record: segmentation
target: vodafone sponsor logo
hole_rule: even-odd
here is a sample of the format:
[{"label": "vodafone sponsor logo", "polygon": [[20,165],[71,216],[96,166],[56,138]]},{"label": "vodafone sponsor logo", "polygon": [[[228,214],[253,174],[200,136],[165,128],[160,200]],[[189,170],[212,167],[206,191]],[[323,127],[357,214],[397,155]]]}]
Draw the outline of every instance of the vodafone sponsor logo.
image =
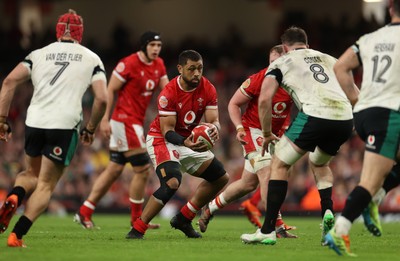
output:
[{"label": "vodafone sponsor logo", "polygon": [[179,159],[180,155],[178,152],[179,151],[173,150],[173,154],[175,158]]},{"label": "vodafone sponsor logo", "polygon": [[195,113],[193,111],[189,111],[185,114],[184,121],[185,123],[189,125],[190,124],[191,124],[195,121],[196,117]]},{"label": "vodafone sponsor logo", "polygon": [[287,107],[286,103],[282,102],[279,102],[275,104],[273,108],[274,112],[274,113],[279,114],[281,114]]},{"label": "vodafone sponsor logo", "polygon": [[53,150],[53,152],[56,156],[60,156],[62,153],[62,149],[61,148],[57,146],[57,148],[56,146]]},{"label": "vodafone sponsor logo", "polygon": [[63,152],[61,148],[57,146],[55,148],[54,146],[52,153],[49,154],[49,156],[53,158],[58,160],[62,160],[62,158],[60,156],[62,153]]},{"label": "vodafone sponsor logo", "polygon": [[374,145],[375,141],[376,140],[374,135],[369,135],[367,139],[367,142],[366,147],[371,149],[375,149],[377,147]]},{"label": "vodafone sponsor logo", "polygon": [[154,90],[155,86],[155,82],[151,79],[149,79],[146,83],[146,90],[148,91],[150,91]]}]

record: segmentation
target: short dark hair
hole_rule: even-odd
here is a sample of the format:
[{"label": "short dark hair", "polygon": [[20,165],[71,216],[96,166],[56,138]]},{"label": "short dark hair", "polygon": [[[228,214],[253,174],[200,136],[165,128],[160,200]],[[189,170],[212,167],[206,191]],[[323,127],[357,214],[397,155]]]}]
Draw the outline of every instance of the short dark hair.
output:
[{"label": "short dark hair", "polygon": [[182,66],[184,66],[187,62],[189,60],[196,61],[203,60],[202,57],[197,51],[193,50],[186,50],[182,52],[181,52],[179,56],[179,59],[178,64]]},{"label": "short dark hair", "polygon": [[301,28],[294,26],[289,27],[291,28],[286,29],[286,30],[281,37],[281,40],[283,44],[286,44],[290,46],[296,43],[307,44],[308,44],[308,41],[306,32]]}]

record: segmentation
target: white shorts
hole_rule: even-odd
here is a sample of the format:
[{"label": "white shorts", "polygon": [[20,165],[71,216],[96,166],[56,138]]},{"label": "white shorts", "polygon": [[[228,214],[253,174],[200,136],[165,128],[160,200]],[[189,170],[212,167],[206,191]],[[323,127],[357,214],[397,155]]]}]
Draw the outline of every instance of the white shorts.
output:
[{"label": "white shorts", "polygon": [[159,165],[165,162],[170,161],[178,162],[181,166],[181,171],[192,175],[196,172],[203,163],[209,160],[214,158],[214,154],[210,151],[202,152],[196,152],[184,146],[179,146],[168,142],[162,137],[148,135],[146,141],[147,150],[155,168]]},{"label": "white shorts", "polygon": [[145,138],[144,135],[143,126],[136,124],[128,124],[124,122],[119,122],[114,120],[110,120],[110,123],[112,132],[109,145],[111,150],[114,150],[120,152],[124,152],[135,149],[140,148],[146,148]]},{"label": "white shorts", "polygon": [[262,146],[263,140],[262,131],[257,128],[247,127],[249,128],[245,128],[246,135],[243,140],[247,141],[247,145],[242,145],[243,151],[245,158],[245,162],[244,169],[251,173],[255,174],[261,169],[270,165],[271,161],[271,154],[266,152],[264,156],[261,156]]},{"label": "white shorts", "polygon": [[265,153],[264,156],[261,156],[261,152],[255,152],[248,154],[245,159],[245,162],[244,169],[250,172],[251,173],[255,174],[262,168],[270,166],[271,162],[271,154],[269,153]]}]

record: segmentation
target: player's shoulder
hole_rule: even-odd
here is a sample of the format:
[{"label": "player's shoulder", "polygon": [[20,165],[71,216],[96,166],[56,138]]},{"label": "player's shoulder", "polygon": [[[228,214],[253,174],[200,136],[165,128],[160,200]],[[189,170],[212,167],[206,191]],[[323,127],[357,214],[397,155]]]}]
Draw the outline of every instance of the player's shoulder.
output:
[{"label": "player's shoulder", "polygon": [[385,26],[384,26],[372,32],[367,33],[363,35],[359,38],[358,43],[363,43],[367,44],[376,42],[377,41],[381,41],[381,40],[383,36],[386,40],[387,39],[391,37],[395,37],[398,38],[397,34],[392,34],[387,31],[392,29],[391,28],[390,24]]},{"label": "player's shoulder", "polygon": [[202,84],[206,90],[213,89],[215,89],[215,87],[213,83],[211,83],[211,81],[204,76],[203,75],[201,80]]},{"label": "player's shoulder", "polygon": [[137,52],[133,52],[135,53],[132,53],[128,55],[121,58],[119,62],[123,62],[125,64],[138,64],[140,60],[139,57],[138,53]]},{"label": "player's shoulder", "polygon": [[92,57],[97,60],[101,60],[100,56],[96,53],[87,47],[84,46],[79,44],[78,46],[77,44],[77,48],[79,48],[83,50],[83,52],[85,52]]},{"label": "player's shoulder", "polygon": [[317,63],[332,62],[336,62],[337,58],[336,58],[329,54],[318,50],[309,48],[306,52],[303,58],[305,62],[310,63]]},{"label": "player's shoulder", "polygon": [[31,51],[30,55],[39,55],[43,53],[50,53],[59,51],[59,42],[54,42],[40,48],[36,49],[32,51]]},{"label": "player's shoulder", "polygon": [[80,44],[74,43],[66,43],[57,41],[52,43],[51,43],[41,48],[35,50],[31,52],[32,56],[37,55],[53,53],[65,53],[63,52],[69,53],[71,52],[80,54],[91,58],[92,59],[99,60],[101,61],[100,57],[94,52],[88,48]]},{"label": "player's shoulder", "polygon": [[166,93],[173,91],[174,91],[178,88],[179,88],[178,80],[179,76],[176,76],[176,77],[170,80],[165,86],[161,92]]}]

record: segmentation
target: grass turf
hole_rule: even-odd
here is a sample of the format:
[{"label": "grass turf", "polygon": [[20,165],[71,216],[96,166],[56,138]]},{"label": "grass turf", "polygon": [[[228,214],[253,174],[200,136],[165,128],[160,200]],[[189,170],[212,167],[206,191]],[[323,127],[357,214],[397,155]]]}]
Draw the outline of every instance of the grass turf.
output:
[{"label": "grass turf", "polygon": [[[19,216],[14,217],[8,230],[0,236],[0,260],[23,260],[27,261],[46,260],[70,260],[74,261],[83,260],[87,261],[94,260],[159,260],[163,261],[198,260],[206,261],[211,260],[272,260],[276,261],[283,260],[309,261],[314,260],[338,260],[339,256],[331,250],[320,245],[321,230],[319,228],[320,219],[305,217],[285,217],[287,224],[297,226],[297,230],[292,231],[300,237],[296,239],[279,239],[276,245],[272,246],[243,244],[240,239],[241,234],[255,232],[255,228],[248,222],[244,216],[217,216],[210,222],[208,230],[201,239],[187,239],[180,230],[170,229],[169,220],[157,218],[153,221],[161,224],[161,228],[157,230],[148,230],[145,236],[145,240],[126,240],[125,236],[129,230],[129,217],[125,215],[104,215],[98,214],[93,217],[96,225],[100,226],[101,230],[85,230],[79,225],[72,222],[72,216],[58,217],[43,215],[38,219],[24,238],[27,248],[10,248],[6,246],[7,237]],[[397,260],[399,255],[400,223],[383,224],[383,235],[379,238],[371,236],[361,223],[355,223],[351,231],[352,251],[358,255],[358,259],[363,261],[372,260]],[[197,221],[196,217],[193,224]]]}]

